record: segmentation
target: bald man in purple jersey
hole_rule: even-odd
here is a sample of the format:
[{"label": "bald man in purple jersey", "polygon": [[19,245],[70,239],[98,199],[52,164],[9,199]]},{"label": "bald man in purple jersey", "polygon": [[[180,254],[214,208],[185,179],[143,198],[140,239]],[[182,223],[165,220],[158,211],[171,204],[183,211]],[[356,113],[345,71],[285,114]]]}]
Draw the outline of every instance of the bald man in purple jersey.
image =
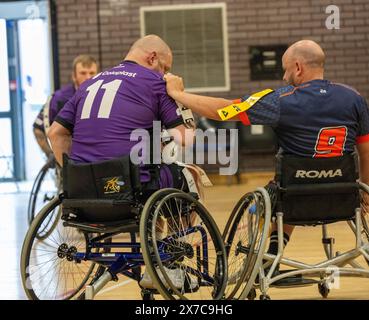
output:
[{"label": "bald man in purple jersey", "polygon": [[[72,98],[68,102],[59,113],[49,131],[49,136],[57,162],[62,165],[62,154],[66,152],[76,163],[89,163],[117,158],[124,155],[128,155],[137,142],[131,140],[133,131],[138,128],[152,130],[154,121],[161,121],[161,125],[181,144],[192,143],[193,137],[185,141],[185,137],[192,136],[185,132],[186,128],[176,102],[167,95],[165,82],[162,77],[170,70],[172,63],[172,52],[166,43],[156,35],[148,35],[135,42],[122,63],[109,70],[102,72],[93,78],[83,83]],[[182,188],[184,179],[180,171],[175,165],[161,165],[160,176],[158,188],[171,187]],[[143,165],[141,171],[141,181],[148,184],[152,178]]]}]

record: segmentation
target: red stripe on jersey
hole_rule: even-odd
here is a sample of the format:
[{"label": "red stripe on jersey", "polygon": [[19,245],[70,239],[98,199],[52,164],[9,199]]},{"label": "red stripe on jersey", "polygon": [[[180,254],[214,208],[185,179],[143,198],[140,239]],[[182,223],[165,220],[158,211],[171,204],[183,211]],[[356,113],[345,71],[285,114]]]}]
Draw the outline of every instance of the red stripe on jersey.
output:
[{"label": "red stripe on jersey", "polygon": [[369,134],[362,136],[358,136],[356,139],[356,144],[360,144],[362,143],[369,142]]},{"label": "red stripe on jersey", "polygon": [[251,125],[251,123],[248,117],[246,112],[241,113],[239,114],[239,118],[245,126],[247,126]]},{"label": "red stripe on jersey", "polygon": [[294,94],[296,90],[308,87],[310,86],[310,84],[306,84],[306,85],[294,87],[294,89],[292,91],[285,93],[281,95],[280,94],[280,98]]},{"label": "red stripe on jersey", "polygon": [[361,94],[355,89],[347,85],[341,83],[337,83],[331,82],[332,85],[336,85],[344,87],[354,92],[358,95],[361,96]]}]

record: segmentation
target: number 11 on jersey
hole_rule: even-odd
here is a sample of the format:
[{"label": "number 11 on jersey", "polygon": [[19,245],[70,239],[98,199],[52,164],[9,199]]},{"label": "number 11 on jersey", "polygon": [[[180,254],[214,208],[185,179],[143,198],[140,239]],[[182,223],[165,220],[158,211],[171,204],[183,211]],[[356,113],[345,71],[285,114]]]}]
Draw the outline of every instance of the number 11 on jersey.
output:
[{"label": "number 11 on jersey", "polygon": [[117,92],[123,80],[115,80],[111,82],[107,83],[103,85],[104,80],[98,80],[98,81],[89,86],[86,90],[88,93],[85,102],[83,106],[81,115],[81,119],[89,119],[91,114],[92,107],[97,94],[101,87],[101,89],[105,90],[99,109],[97,118],[103,118],[107,119],[109,118],[113,103]]}]

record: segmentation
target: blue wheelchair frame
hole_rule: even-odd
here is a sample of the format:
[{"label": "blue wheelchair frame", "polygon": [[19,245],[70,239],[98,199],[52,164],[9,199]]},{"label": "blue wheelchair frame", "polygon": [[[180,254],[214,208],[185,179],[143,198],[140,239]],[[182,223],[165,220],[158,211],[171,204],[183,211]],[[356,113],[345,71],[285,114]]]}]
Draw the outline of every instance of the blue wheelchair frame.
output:
[{"label": "blue wheelchair frame", "polygon": [[[70,257],[77,263],[81,261],[92,261],[107,268],[107,271],[111,274],[113,279],[117,280],[117,274],[122,274],[134,280],[139,280],[131,270],[145,265],[142,253],[140,253],[141,245],[137,240],[134,232],[130,232],[131,242],[123,242],[103,243],[99,242],[112,237],[115,235],[127,232],[121,231],[122,232],[107,233],[88,240],[86,253],[78,252],[74,252]],[[202,257],[199,245],[196,249],[197,263],[198,270],[187,267],[184,271],[207,281],[201,285],[210,285],[214,284],[214,280],[209,276],[208,253],[208,238],[205,230],[201,226],[189,227],[186,231],[157,241],[161,245],[158,245],[160,260],[164,263],[179,257],[174,257],[169,253],[165,253],[166,242],[174,241],[178,238],[196,232],[201,232],[202,244],[202,252]],[[108,249],[108,251],[119,248],[130,248],[132,252],[96,253],[92,253],[91,249]],[[79,228],[77,227],[83,224],[76,224],[68,222],[64,222],[64,226]],[[67,251],[60,254],[68,255]],[[90,230],[86,232],[94,233]],[[99,232],[98,228],[95,232]],[[201,272],[201,266],[203,270]]]}]

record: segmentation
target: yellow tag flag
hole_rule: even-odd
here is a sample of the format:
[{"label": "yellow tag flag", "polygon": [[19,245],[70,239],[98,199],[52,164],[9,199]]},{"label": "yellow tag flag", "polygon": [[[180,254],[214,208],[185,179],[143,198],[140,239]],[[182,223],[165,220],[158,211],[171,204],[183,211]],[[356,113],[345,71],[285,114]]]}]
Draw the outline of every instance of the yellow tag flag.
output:
[{"label": "yellow tag flag", "polygon": [[260,100],[261,98],[274,91],[275,90],[269,89],[267,89],[260,92],[258,92],[252,95],[246,100],[244,102],[232,104],[228,106],[218,110],[217,111],[223,122],[232,118],[238,114],[244,112],[250,108]]}]

